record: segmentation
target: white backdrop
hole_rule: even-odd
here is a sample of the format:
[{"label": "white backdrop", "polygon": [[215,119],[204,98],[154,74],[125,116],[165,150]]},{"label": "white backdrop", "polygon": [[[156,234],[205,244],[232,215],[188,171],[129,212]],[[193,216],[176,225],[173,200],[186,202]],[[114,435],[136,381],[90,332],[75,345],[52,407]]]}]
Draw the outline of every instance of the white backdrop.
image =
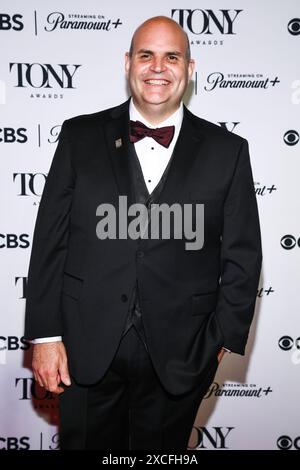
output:
[{"label": "white backdrop", "polygon": [[0,15],[0,157],[1,225],[0,233],[1,277],[0,359],[0,449],[56,449],[58,445],[57,430],[57,401],[34,384],[29,366],[31,350],[22,338],[27,274],[34,224],[41,193],[56,145],[61,123],[74,115],[93,112],[118,104],[128,98],[124,73],[124,53],[128,48],[132,32],[146,18],[157,15],[166,15],[181,23],[189,36],[192,54],[197,63],[192,85],[185,100],[191,110],[199,116],[224,126],[249,140],[254,180],[260,212],[264,258],[255,316],[245,357],[232,354],[226,356],[208,393],[199,410],[190,441],[191,448],[208,449],[300,449],[299,403],[300,383],[299,263],[300,255],[299,193],[297,188],[300,168],[299,140],[300,126],[300,5],[298,0],[173,0],[142,2],[138,1],[54,0],[50,2],[2,0]]}]

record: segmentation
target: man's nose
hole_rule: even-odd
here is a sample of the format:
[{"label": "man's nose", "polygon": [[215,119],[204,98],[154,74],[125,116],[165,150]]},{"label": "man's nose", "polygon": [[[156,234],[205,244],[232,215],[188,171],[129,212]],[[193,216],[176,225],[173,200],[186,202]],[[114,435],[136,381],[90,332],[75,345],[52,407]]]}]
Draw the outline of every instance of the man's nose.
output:
[{"label": "man's nose", "polygon": [[157,73],[163,72],[164,71],[166,67],[165,66],[164,59],[162,58],[156,57],[156,58],[154,57],[151,63],[151,70]]}]

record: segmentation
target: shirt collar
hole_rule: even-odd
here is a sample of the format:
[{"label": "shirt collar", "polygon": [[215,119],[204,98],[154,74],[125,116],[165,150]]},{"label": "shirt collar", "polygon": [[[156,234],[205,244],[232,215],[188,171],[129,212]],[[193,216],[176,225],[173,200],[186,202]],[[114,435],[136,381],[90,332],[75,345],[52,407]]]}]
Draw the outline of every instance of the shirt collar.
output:
[{"label": "shirt collar", "polygon": [[[159,124],[159,127],[169,126],[174,125],[176,129],[180,128],[182,123],[183,117],[183,104],[181,101],[179,108],[170,116]],[[137,120],[141,122],[150,128],[154,128],[158,127],[157,125],[153,125],[148,122],[147,121],[140,113],[135,106],[133,102],[132,98],[130,99],[129,110],[129,115],[131,120],[135,121]]]}]

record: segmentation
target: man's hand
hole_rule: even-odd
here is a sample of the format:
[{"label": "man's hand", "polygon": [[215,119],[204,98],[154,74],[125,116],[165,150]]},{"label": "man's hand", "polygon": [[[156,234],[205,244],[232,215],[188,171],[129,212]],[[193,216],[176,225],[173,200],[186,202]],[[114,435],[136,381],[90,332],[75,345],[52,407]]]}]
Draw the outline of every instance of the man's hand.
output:
[{"label": "man's hand", "polygon": [[32,365],[34,376],[39,385],[52,392],[59,394],[63,392],[64,388],[58,386],[61,381],[67,386],[71,385],[71,382],[68,370],[66,351],[63,342],[59,341],[55,342],[34,344],[33,353]]},{"label": "man's hand", "polygon": [[221,348],[218,354],[218,363],[220,363],[223,357],[226,352],[227,351],[223,348]]}]

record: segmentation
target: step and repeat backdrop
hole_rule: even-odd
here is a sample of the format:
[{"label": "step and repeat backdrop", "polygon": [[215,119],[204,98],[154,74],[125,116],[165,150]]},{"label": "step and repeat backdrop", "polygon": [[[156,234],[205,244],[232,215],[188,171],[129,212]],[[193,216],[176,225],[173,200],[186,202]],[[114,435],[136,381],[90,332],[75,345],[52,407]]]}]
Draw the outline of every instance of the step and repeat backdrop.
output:
[{"label": "step and repeat backdrop", "polygon": [[2,0],[0,7],[0,188],[1,198],[0,241],[1,270],[0,363],[0,448],[14,450],[59,449],[57,397],[37,386],[30,371],[31,347],[23,338],[27,275],[34,225],[40,199],[63,121],[75,115],[94,112],[116,105],[128,98],[128,92],[124,72],[124,53],[128,50],[132,33],[141,22],[152,16],[165,15],[177,21],[187,32],[196,66],[192,82],[184,101],[194,113],[248,139],[250,147],[255,189],[259,206],[263,245],[263,266],[257,297],[256,311],[245,357],[227,353],[199,409],[189,442],[190,449],[300,449],[299,399],[300,393],[300,328],[299,313],[300,212],[299,191],[300,159],[300,0],[153,0],[149,2],[113,0],[66,0],[43,2],[36,0]]}]

